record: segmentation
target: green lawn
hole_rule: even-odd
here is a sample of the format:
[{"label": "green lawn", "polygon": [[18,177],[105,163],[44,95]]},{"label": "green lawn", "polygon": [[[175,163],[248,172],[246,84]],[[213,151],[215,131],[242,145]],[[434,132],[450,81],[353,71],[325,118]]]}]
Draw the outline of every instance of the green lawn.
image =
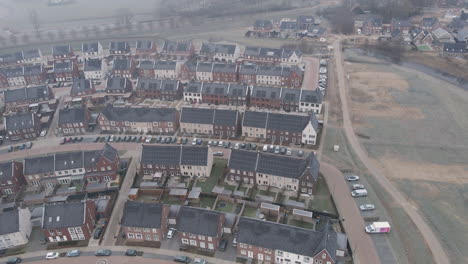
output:
[{"label": "green lawn", "polygon": [[243,214],[243,216],[254,218],[256,217],[257,208],[252,207],[248,206],[245,206]]},{"label": "green lawn", "polygon": [[242,185],[238,188],[238,191],[240,191],[244,193],[244,195],[248,196],[248,193],[246,193],[248,189],[249,188]]},{"label": "green lawn", "polygon": [[211,192],[214,186],[218,184],[218,181],[224,177],[224,169],[227,163],[227,160],[221,159],[214,159],[214,166],[211,173],[210,177],[208,178],[204,181],[199,181],[197,182],[197,186],[202,188],[202,192],[209,193]]},{"label": "green lawn", "polygon": [[317,183],[317,191],[315,195],[314,194],[314,198],[309,204],[309,209],[331,213],[337,215],[337,211],[332,202],[330,192],[323,177],[321,175]]},{"label": "green lawn", "polygon": [[163,198],[163,202],[164,204],[168,204],[172,205],[173,204],[177,205],[181,205],[185,202],[184,201],[174,198],[170,198],[169,195],[164,195]]},{"label": "green lawn", "polygon": [[200,208],[205,208],[209,207],[211,209],[215,201],[215,198],[205,197],[204,197],[200,199]]},{"label": "green lawn", "polygon": [[[217,204],[215,210],[223,212],[233,212],[234,208],[235,205],[231,203],[229,203],[225,201],[220,200]],[[227,205],[223,207],[218,207],[218,206],[221,203],[223,203]]]},{"label": "green lawn", "polygon": [[312,230],[314,229],[314,225],[315,224],[306,222],[293,219],[292,218],[289,222],[289,225],[293,225],[294,226],[308,229],[312,229]]},{"label": "green lawn", "polygon": [[228,184],[224,184],[223,187],[227,190],[234,191],[236,187]]}]

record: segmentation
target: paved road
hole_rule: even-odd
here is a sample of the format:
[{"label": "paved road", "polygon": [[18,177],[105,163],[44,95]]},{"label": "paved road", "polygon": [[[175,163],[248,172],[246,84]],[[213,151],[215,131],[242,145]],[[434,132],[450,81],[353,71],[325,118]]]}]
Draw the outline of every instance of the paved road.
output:
[{"label": "paved road", "polygon": [[304,56],[303,59],[304,64],[305,62],[305,73],[303,82],[302,87],[302,89],[307,90],[314,90],[316,89],[318,85],[319,69],[319,60],[316,58],[308,56]]},{"label": "paved road", "polygon": [[350,110],[348,107],[348,88],[346,87],[345,74],[343,67],[344,64],[341,47],[341,42],[342,38],[338,38],[333,44],[337,72],[339,91],[343,115],[343,123],[345,134],[350,145],[359,158],[383,189],[385,189],[392,197],[395,203],[398,203],[415,224],[424,238],[433,255],[435,262],[439,264],[449,263],[449,259],[439,240],[435,235],[431,227],[427,224],[427,220],[420,214],[415,206],[409,203],[402,193],[386,178],[381,170],[376,166],[373,163],[355,135],[350,117]]},{"label": "paved road", "polygon": [[344,176],[338,169],[331,165],[323,162],[320,165],[320,170],[326,181],[333,198],[341,219],[344,219],[343,224],[352,250],[355,263],[364,264],[370,263],[377,264],[381,263],[374,244],[370,236],[364,230],[365,224],[358,208],[350,193],[349,187],[345,180]]}]

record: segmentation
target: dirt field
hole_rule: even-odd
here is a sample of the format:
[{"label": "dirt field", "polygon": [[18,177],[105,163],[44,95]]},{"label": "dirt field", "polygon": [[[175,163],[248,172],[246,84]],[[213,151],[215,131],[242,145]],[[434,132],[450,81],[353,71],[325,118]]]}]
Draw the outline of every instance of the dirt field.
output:
[{"label": "dirt field", "polygon": [[347,58],[353,62],[345,64],[349,75],[355,129],[370,156],[408,197],[408,201],[419,207],[434,229],[448,251],[452,263],[468,263],[468,245],[466,241],[468,237],[468,211],[466,205],[468,201],[468,179],[467,175],[468,165],[468,94],[465,90],[423,73],[360,56],[351,51],[347,51]]}]

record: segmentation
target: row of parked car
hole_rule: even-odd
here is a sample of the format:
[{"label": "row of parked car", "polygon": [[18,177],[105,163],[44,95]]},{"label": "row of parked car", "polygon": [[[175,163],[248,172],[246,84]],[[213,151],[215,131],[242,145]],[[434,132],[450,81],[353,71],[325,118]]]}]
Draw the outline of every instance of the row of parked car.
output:
[{"label": "row of parked car", "polygon": [[327,67],[327,60],[323,59],[321,59],[320,62],[319,74],[318,89],[324,94],[327,87],[327,77],[328,79],[327,72],[328,72]]},{"label": "row of parked car", "polygon": [[23,143],[19,145],[14,146],[10,145],[8,148],[8,152],[11,152],[19,150],[27,149],[31,149],[33,145],[33,143],[31,142],[26,142],[28,143]]},{"label": "row of parked car", "polygon": [[60,142],[61,145],[69,143],[73,143],[82,142],[84,138],[82,137],[64,137]]},{"label": "row of parked car", "polygon": [[[352,190],[351,195],[354,197],[363,197],[367,196],[367,190],[366,190],[364,185],[362,184],[355,183],[350,186]],[[376,209],[374,204],[363,204],[359,206],[359,207],[361,211],[368,211]],[[359,176],[353,175],[346,175],[346,180],[350,182],[355,182],[359,181]]]}]

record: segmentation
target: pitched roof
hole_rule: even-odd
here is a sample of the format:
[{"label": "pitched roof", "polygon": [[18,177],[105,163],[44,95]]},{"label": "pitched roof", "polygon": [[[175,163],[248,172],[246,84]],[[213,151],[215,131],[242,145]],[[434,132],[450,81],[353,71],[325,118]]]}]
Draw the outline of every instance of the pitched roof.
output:
[{"label": "pitched roof", "polygon": [[212,72],[213,70],[214,63],[206,62],[200,62],[197,64],[197,68],[196,71],[199,72]]},{"label": "pitched roof", "polygon": [[305,23],[307,24],[314,23],[314,17],[312,16],[300,16],[297,18],[297,22],[300,23]]},{"label": "pitched roof", "polygon": [[54,74],[55,73],[59,73],[72,72],[73,70],[73,62],[71,61],[65,61],[61,62],[54,62],[53,67]]},{"label": "pitched roof", "polygon": [[295,158],[287,156],[265,153],[259,153],[257,168],[256,172],[261,173],[280,176],[290,178],[299,179],[303,174],[308,164],[308,159],[299,158]]},{"label": "pitched roof", "polygon": [[184,90],[184,92],[193,93],[201,93],[203,82],[191,82],[187,84]]},{"label": "pitched roof", "polygon": [[13,162],[11,161],[7,162],[0,163],[0,182],[3,181],[11,180],[13,175]]},{"label": "pitched roof", "polygon": [[43,85],[39,86],[35,86],[22,88],[11,90],[5,90],[4,93],[5,103],[11,103],[21,101],[29,101],[40,100],[45,99],[49,97],[49,90],[47,86],[46,85]]},{"label": "pitched roof", "polygon": [[302,90],[302,92],[300,100],[302,102],[318,104],[321,104],[323,99],[323,95],[321,91],[318,89],[314,89],[316,90]]},{"label": "pitched roof", "polygon": [[84,166],[84,159],[83,152],[81,151],[76,151],[74,152],[56,153],[55,156],[55,171],[68,170],[72,169],[83,168]]},{"label": "pitched roof", "polygon": [[43,55],[42,54],[40,50],[41,49],[31,49],[27,50],[23,50],[22,52],[24,60],[25,59],[30,59],[39,58]]},{"label": "pitched roof", "polygon": [[99,42],[93,42],[89,43],[82,43],[82,52],[89,53],[94,52],[98,52],[99,50]]},{"label": "pitched roof", "polygon": [[186,146],[176,146],[154,145],[143,145],[142,153],[141,158],[141,162],[145,164],[179,165],[207,166],[208,162],[208,147]]},{"label": "pitched roof", "polygon": [[175,122],[176,118],[177,110],[174,108],[139,108],[113,107],[112,105],[108,105],[101,113],[110,121],[118,121],[141,122]]},{"label": "pitched roof", "polygon": [[73,83],[71,89],[71,91],[72,95],[74,93],[84,92],[91,89],[92,88],[91,84],[91,80],[87,80],[83,78],[77,78],[79,79],[75,79]]},{"label": "pitched roof", "polygon": [[42,228],[45,229],[54,229],[72,227],[82,226],[85,222],[85,218],[86,202],[79,202],[77,203],[69,203],[51,204],[47,204],[44,206],[44,210]]},{"label": "pitched roof", "polygon": [[277,87],[271,87],[257,86],[253,86],[251,94],[252,99],[253,98],[257,98],[274,99],[272,100],[278,99],[280,98],[281,90],[281,88]]},{"label": "pitched roof", "polygon": [[271,66],[263,65],[258,67],[257,75],[277,76],[281,76],[283,71],[283,67],[281,66]]},{"label": "pitched roof", "polygon": [[54,172],[55,160],[53,155],[49,156],[47,156],[30,158],[26,158],[24,161],[24,173],[25,175],[29,175],[47,173]]},{"label": "pitched roof", "polygon": [[239,74],[256,74],[258,66],[254,64],[248,64],[244,63],[246,64],[241,64],[239,71]]},{"label": "pitched roof", "polygon": [[179,81],[177,80],[170,80],[166,79],[162,80],[151,78],[139,78],[137,84],[137,89],[147,90],[151,90],[172,91],[177,91],[179,87]]},{"label": "pitched roof", "polygon": [[296,21],[281,21],[280,25],[280,29],[283,30],[294,30],[298,29],[298,25]]},{"label": "pitched roof", "polygon": [[213,123],[214,125],[231,126],[235,126],[237,125],[238,115],[238,111],[236,110],[231,110],[215,109],[215,111]]},{"label": "pitched roof", "polygon": [[154,61],[150,60],[142,60],[138,62],[138,68],[141,69],[150,70],[154,69],[155,63]]},{"label": "pitched roof", "polygon": [[198,208],[188,207],[185,206],[180,209],[177,219],[177,229],[181,232],[185,232],[200,235],[214,237],[218,236],[218,227],[221,216],[220,212]]},{"label": "pitched roof", "polygon": [[213,72],[230,73],[236,73],[237,71],[237,64],[219,63],[214,63],[213,70]]},{"label": "pitched roof", "polygon": [[102,68],[102,59],[96,58],[92,58],[94,59],[89,59],[85,60],[84,65],[84,71],[100,71]]},{"label": "pitched roof", "polygon": [[248,85],[231,83],[229,86],[229,90],[228,92],[229,96],[236,97],[245,97],[247,94],[247,86]]},{"label": "pitched roof", "polygon": [[176,70],[176,65],[178,64],[174,61],[161,61],[159,60],[155,62],[154,69],[159,70]]},{"label": "pitched roof", "polygon": [[258,156],[257,152],[240,150],[233,149],[232,151],[231,149],[231,155],[228,162],[228,168],[233,169],[247,171],[256,171],[257,160]]},{"label": "pitched roof", "polygon": [[301,94],[301,90],[297,89],[291,89],[283,88],[281,94],[281,98],[283,101],[292,102],[299,102]]},{"label": "pitched roof", "polygon": [[43,73],[43,66],[40,64],[32,64],[28,65],[25,65],[23,68],[23,72],[25,76],[27,76],[41,74]]},{"label": "pitched roof", "polygon": [[118,157],[118,153],[116,149],[111,146],[110,144],[106,143],[103,149],[99,150],[91,151],[85,151],[84,154],[84,167],[87,168],[95,168],[99,162],[102,156],[110,162],[112,162]]},{"label": "pitched roof", "polygon": [[191,41],[182,41],[182,42],[166,40],[163,45],[162,51],[165,52],[173,53],[176,52],[187,52],[191,49],[192,43]]},{"label": "pitched roof", "polygon": [[5,129],[8,131],[25,129],[32,128],[34,127],[34,123],[36,119],[34,117],[34,113],[23,112],[25,113],[20,113],[12,115],[6,116],[5,119],[5,124],[6,122]]},{"label": "pitched roof", "polygon": [[0,236],[3,235],[8,234],[15,233],[19,231],[19,212],[16,208],[15,210],[3,212],[4,213],[0,213],[0,223],[2,223],[0,226]]},{"label": "pitched roof", "polygon": [[183,165],[206,166],[208,163],[208,149],[207,147],[187,146],[183,146],[181,150],[182,151],[180,164]]},{"label": "pitched roof", "polygon": [[130,60],[132,59],[122,58],[117,58],[119,59],[115,59],[113,63],[113,70],[129,70],[131,66],[132,61]]},{"label": "pitched roof", "polygon": [[129,79],[128,78],[118,77],[112,77],[107,79],[106,88],[107,89],[114,90],[118,90],[127,89],[127,85],[130,85],[131,83]]},{"label": "pitched roof", "polygon": [[59,45],[53,46],[52,51],[53,56],[61,56],[69,54],[72,51],[70,43],[66,45]]},{"label": "pitched roof", "polygon": [[229,84],[219,83],[205,83],[203,86],[202,90],[202,94],[209,95],[226,95],[228,94]]},{"label": "pitched roof", "polygon": [[272,22],[269,20],[256,20],[254,23],[254,27],[261,28],[270,27],[272,26]]},{"label": "pitched roof", "polygon": [[214,119],[214,109],[200,108],[183,107],[181,110],[181,114],[180,121],[182,123],[188,123],[207,124],[212,124]]},{"label": "pitched roof", "polygon": [[23,67],[21,67],[17,66],[19,67],[14,67],[6,68],[5,67],[4,72],[8,78],[17,77],[23,76],[24,71]]},{"label": "pitched roof", "polygon": [[246,111],[245,112],[243,120],[243,126],[252,127],[262,128],[266,128],[267,124],[268,113],[266,112]]},{"label": "pitched roof", "polygon": [[153,49],[154,42],[150,40],[138,40],[136,43],[136,49],[139,50],[144,51]]},{"label": "pitched roof", "polygon": [[310,118],[309,116],[297,115],[284,114],[278,113],[269,113],[267,121],[267,129],[285,131],[294,132],[298,132],[302,133],[303,130],[307,124]]},{"label": "pitched roof", "polygon": [[87,110],[84,108],[66,108],[64,109],[60,109],[59,112],[59,122],[58,120],[59,125],[61,125],[71,123],[85,123],[87,122],[86,117],[87,119],[86,112]]},{"label": "pitched roof", "polygon": [[457,53],[467,53],[468,51],[466,45],[466,43],[444,43],[443,50],[444,52]]},{"label": "pitched roof", "polygon": [[127,41],[111,41],[109,50],[112,51],[121,51],[128,52],[130,49],[129,45]]},{"label": "pitched roof", "polygon": [[158,203],[144,203],[140,202],[126,201],[123,212],[122,220],[121,222],[122,226],[130,227],[153,228],[161,228],[163,208],[163,205]]},{"label": "pitched roof", "polygon": [[336,260],[337,238],[337,233],[328,227],[323,231],[315,231],[298,227],[244,217],[241,217],[238,224],[238,243],[242,243],[275,250],[280,250],[300,255],[313,257],[325,248],[335,262]]},{"label": "pitched roof", "polygon": [[200,50],[200,54],[234,54],[237,47],[236,45],[226,44],[205,43],[204,43],[203,42]]}]

